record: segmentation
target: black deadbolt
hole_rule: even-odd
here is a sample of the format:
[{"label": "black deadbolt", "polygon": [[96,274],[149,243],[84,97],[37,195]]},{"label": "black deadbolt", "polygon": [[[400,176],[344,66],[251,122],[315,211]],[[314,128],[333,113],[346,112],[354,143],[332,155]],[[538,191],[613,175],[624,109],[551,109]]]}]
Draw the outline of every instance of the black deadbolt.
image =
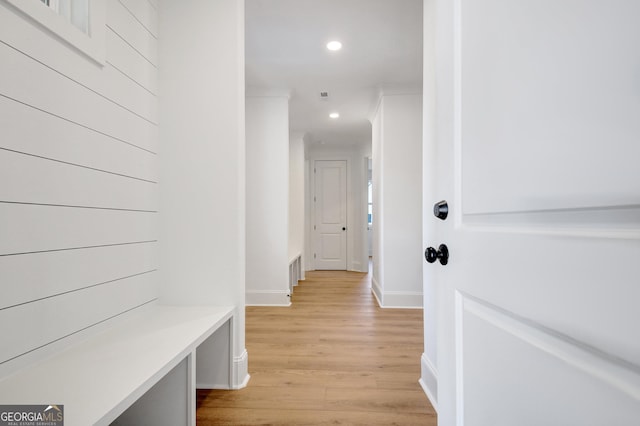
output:
[{"label": "black deadbolt", "polygon": [[434,210],[433,208],[434,215],[438,218],[442,220],[446,219],[448,215],[448,204],[446,200],[442,200],[434,205]]},{"label": "black deadbolt", "polygon": [[428,263],[433,263],[438,259],[442,265],[447,265],[449,256],[449,252],[448,248],[445,244],[441,244],[438,248],[438,250],[432,247],[428,247],[425,251],[425,258]]}]

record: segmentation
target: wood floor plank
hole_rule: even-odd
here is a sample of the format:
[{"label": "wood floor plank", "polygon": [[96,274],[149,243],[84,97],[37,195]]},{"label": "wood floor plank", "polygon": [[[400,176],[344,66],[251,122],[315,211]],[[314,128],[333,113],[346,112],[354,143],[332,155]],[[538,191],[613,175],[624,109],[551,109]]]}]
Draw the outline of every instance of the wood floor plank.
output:
[{"label": "wood floor plank", "polygon": [[282,370],[274,369],[252,369],[251,376],[251,386],[288,386],[295,387],[299,386],[306,387],[359,388],[370,388],[378,386],[378,379],[373,372],[360,371],[356,372],[317,370],[306,370],[286,369]]},{"label": "wood floor plank", "polygon": [[371,293],[369,275],[342,271],[309,271],[305,279],[294,289],[291,307],[246,307],[246,345],[249,355],[249,370],[251,377],[248,387],[239,391],[198,390],[197,425],[413,425],[436,426],[436,415],[418,383],[420,375],[420,357],[423,351],[423,311],[414,309],[380,309]]},{"label": "wood floor plank", "polygon": [[296,410],[266,409],[233,409],[224,408],[204,413],[199,411],[197,415],[197,423],[209,425],[243,425],[247,426],[262,425],[289,426],[289,425],[306,426],[345,425],[364,426],[425,426],[436,425],[436,419],[435,414],[393,413],[367,412]]}]

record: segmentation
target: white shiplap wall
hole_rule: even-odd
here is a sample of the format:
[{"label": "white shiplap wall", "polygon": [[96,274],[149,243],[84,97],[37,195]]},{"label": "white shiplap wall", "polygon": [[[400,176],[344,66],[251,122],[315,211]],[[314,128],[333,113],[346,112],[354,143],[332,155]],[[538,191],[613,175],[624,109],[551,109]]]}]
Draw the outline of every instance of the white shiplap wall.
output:
[{"label": "white shiplap wall", "polygon": [[107,0],[106,33],[106,62],[103,67],[63,43],[0,0],[0,341],[0,376],[23,358],[86,329],[157,299],[157,220],[158,212],[157,131],[157,15],[155,2],[147,0]]}]

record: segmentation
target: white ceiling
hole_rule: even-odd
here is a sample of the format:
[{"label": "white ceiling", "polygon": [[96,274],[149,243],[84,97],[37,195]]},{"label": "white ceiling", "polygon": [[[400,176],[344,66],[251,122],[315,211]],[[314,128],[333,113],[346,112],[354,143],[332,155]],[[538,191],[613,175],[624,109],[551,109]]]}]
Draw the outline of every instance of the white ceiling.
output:
[{"label": "white ceiling", "polygon": [[[245,0],[246,57],[246,80],[248,92],[256,90],[290,90],[290,130],[296,133],[306,133],[312,141],[333,144],[354,145],[371,142],[371,126],[367,118],[374,106],[381,88],[392,87],[421,87],[422,75],[422,0]],[[342,50],[334,53],[325,48],[330,40],[340,40],[343,45]],[[340,118],[336,120],[328,118],[331,111],[340,112]],[[321,90],[329,93],[328,101],[320,98]]]}]

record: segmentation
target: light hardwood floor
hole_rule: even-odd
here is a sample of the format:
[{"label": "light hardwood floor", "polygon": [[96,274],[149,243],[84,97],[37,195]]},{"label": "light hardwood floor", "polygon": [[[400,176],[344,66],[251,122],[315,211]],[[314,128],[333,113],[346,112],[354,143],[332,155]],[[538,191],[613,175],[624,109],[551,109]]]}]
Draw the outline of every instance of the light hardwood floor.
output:
[{"label": "light hardwood floor", "polygon": [[294,291],[291,308],[248,307],[246,315],[246,341],[251,379],[247,388],[236,391],[198,391],[197,425],[208,425],[436,425],[436,415],[418,383],[420,375],[420,357],[423,350],[423,333],[422,310],[379,309],[370,291],[368,274],[334,271],[308,272],[306,278]]}]

